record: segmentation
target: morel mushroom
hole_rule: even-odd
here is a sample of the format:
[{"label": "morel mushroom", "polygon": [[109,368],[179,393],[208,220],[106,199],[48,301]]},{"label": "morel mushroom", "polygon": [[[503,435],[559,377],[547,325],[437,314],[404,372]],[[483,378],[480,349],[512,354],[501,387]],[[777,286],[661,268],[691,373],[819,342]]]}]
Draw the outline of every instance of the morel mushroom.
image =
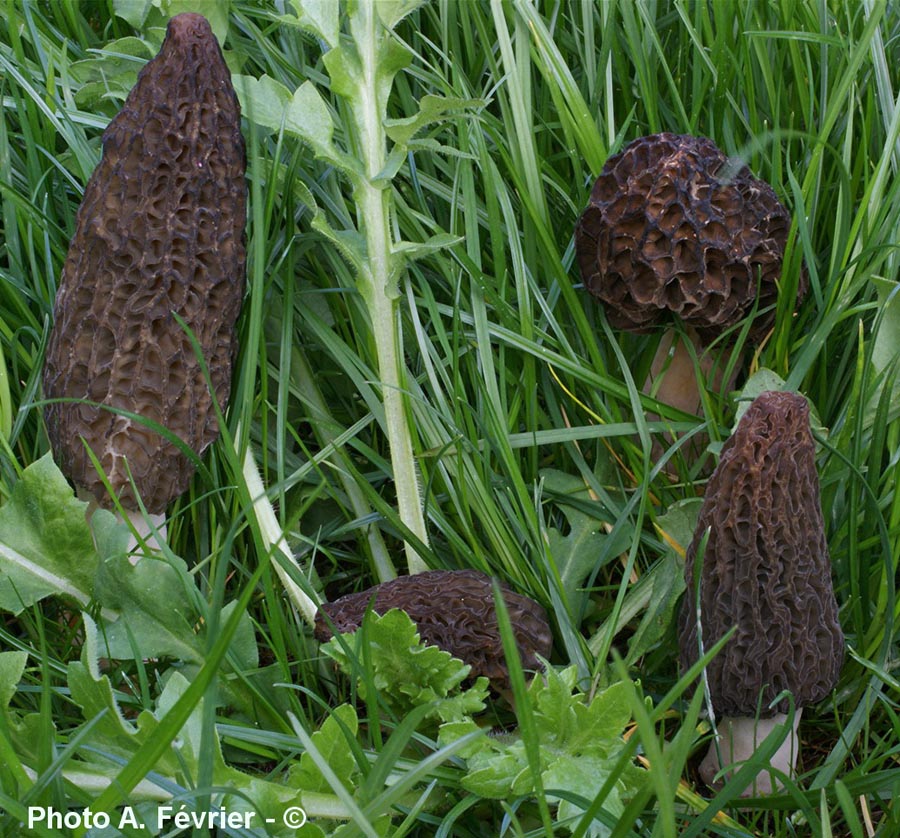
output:
[{"label": "morel mushroom", "polygon": [[[578,221],[575,236],[577,257],[584,284],[605,306],[609,322],[614,327],[639,332],[670,324],[673,316],[679,317],[691,341],[703,375],[709,375],[714,359],[708,344],[757,308],[760,313],[751,327],[751,338],[759,338],[771,327],[791,217],[768,184],[752,176],[745,164],[735,167],[710,139],[663,133],[639,138],[608,159],[591,192],[590,203]],[[701,404],[691,351],[670,331],[661,341],[645,391],[663,374],[657,393],[659,401],[696,415]],[[806,279],[803,273],[798,280],[798,301],[805,294]]]},{"label": "morel mushroom", "polygon": [[198,358],[176,314],[194,335],[206,361],[216,401],[223,410],[228,399],[236,342],[235,327],[245,287],[245,155],[238,103],[222,53],[207,20],[199,14],[181,14],[170,20],[161,52],[142,69],[121,110],[103,133],[103,157],[88,181],[60,282],[44,371],[47,429],[54,455],[64,473],[105,507],[112,502],[86,449],[91,448],[107,481],[125,509],[138,510],[137,493],[150,513],[159,513],[186,488],[195,469],[190,457],[148,423],[167,429],[198,455],[219,435],[213,400]]},{"label": "morel mushroom", "polygon": [[[705,669],[712,707],[718,717],[719,742],[713,742],[699,772],[710,786],[721,769],[749,758],[774,726],[785,723],[790,701],[781,693],[790,692],[796,707],[793,728],[770,764],[784,775],[793,773],[799,747],[797,728],[802,706],[822,700],[835,685],[842,663],[844,645],[830,573],[831,569],[820,503],[814,444],[809,425],[809,407],[803,396],[785,392],[764,392],[753,401],[722,449],[720,462],[709,480],[692,542],[687,549],[685,574],[687,589],[680,620],[682,666],[686,669],[735,626],[735,633]],[[744,792],[769,793],[779,786],[767,771]],[[701,566],[697,566],[697,553],[708,532]]]},{"label": "morel mushroom", "polygon": [[[490,577],[475,570],[468,569],[456,571],[433,570],[394,579],[358,593],[350,594],[321,606],[315,620],[315,635],[322,642],[332,637],[331,623],[342,634],[358,629],[370,604],[376,613],[382,614],[393,608],[405,611],[416,625],[422,641],[441,648],[471,666],[470,677],[486,676],[495,690],[502,693],[509,687],[509,675],[503,653]],[[539,657],[548,658],[552,648],[552,636],[545,611],[538,603],[501,586],[523,666],[527,670],[542,669]]]}]

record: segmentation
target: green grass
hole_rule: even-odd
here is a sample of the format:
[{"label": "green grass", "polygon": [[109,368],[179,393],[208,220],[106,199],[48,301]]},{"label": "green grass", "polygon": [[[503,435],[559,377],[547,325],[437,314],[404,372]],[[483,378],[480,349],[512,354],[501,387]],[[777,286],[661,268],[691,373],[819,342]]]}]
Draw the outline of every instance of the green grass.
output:
[{"label": "green grass", "polygon": [[[369,294],[335,240],[368,226],[372,216],[354,183],[287,125],[282,133],[248,111],[248,292],[240,322],[240,352],[223,432],[190,489],[169,511],[169,563],[187,562],[191,604],[203,621],[196,660],[121,660],[108,665],[110,700],[131,721],[152,711],[159,717],[154,736],[117,737],[96,786],[67,779],[91,730],[69,688],[89,630],[73,601],[51,596],[0,622],[0,649],[29,655],[0,726],[0,832],[13,835],[27,805],[111,809],[151,772],[171,791],[202,804],[226,775],[232,787],[253,796],[252,778],[282,783],[306,755],[329,766],[315,732],[358,687],[329,670],[297,607],[297,590],[331,599],[405,571],[410,552],[434,568],[478,567],[543,603],[553,616],[555,666],[575,665],[585,693],[624,680],[633,722],[617,771],[642,758],[646,767],[611,835],[900,836],[900,741],[897,568],[900,561],[900,390],[900,301],[896,298],[900,235],[900,14],[894,4],[805,0],[777,3],[439,2],[418,7],[395,27],[413,60],[395,76],[386,111],[393,121],[414,115],[428,94],[459,100],[418,132],[388,186],[386,236],[417,244],[444,233],[440,246],[398,264],[394,301],[403,349],[395,383],[382,387],[383,344]],[[772,185],[795,216],[785,273],[788,286],[805,262],[811,290],[796,316],[784,296],[773,332],[738,379],[764,367],[810,398],[819,419],[822,499],[848,656],[834,695],[803,713],[803,772],[784,793],[741,809],[728,786],[707,806],[693,772],[706,728],[679,672],[671,609],[655,598],[675,590],[664,535],[678,535],[671,509],[701,494],[712,456],[734,423],[736,394],[710,392],[698,421],[657,405],[639,390],[660,336],[615,333],[580,284],[571,236],[606,156],[634,137],[663,130],[709,136]],[[159,13],[138,28],[113,12],[119,4],[8,0],[0,27],[0,501],[7,503],[24,470],[48,450],[40,409],[40,370],[59,277],[84,183],[100,157],[99,136],[162,35]],[[543,792],[502,802],[480,799],[463,786],[465,749],[442,743],[416,713],[394,717],[369,691],[356,734],[342,733],[359,786],[319,799],[358,813],[341,835],[552,835],[556,802]],[[350,101],[333,91],[320,40],[280,20],[274,3],[207,0],[204,7],[228,12],[225,49],[234,73],[276,80],[290,94],[312,80],[334,120],[334,145],[356,159],[384,135],[361,136]],[[650,446],[668,424],[683,435],[700,425],[714,442],[704,462],[670,449],[664,469]],[[398,403],[417,473],[415,491],[400,498],[394,481]],[[275,532],[243,475],[250,452],[275,513]],[[196,746],[192,760],[167,774],[170,744],[179,736]],[[518,724],[531,760],[540,749],[536,725],[521,717]],[[130,59],[113,40],[141,36],[151,45]],[[569,825],[576,836],[594,834],[585,816]],[[514,724],[509,708],[494,707],[491,721]],[[524,683],[514,679],[520,715],[528,705]]]}]

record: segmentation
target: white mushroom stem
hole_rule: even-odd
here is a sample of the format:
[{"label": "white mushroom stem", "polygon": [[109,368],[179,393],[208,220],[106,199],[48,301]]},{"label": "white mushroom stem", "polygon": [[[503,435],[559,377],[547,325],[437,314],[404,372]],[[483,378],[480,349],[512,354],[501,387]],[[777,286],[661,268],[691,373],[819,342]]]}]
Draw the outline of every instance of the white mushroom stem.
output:
[{"label": "white mushroom stem", "polygon": [[[701,778],[711,787],[726,779],[754,754],[760,745],[775,728],[788,722],[788,715],[777,714],[770,718],[739,718],[723,717],[717,726],[718,740],[714,739],[699,768]],[[796,709],[793,724],[786,737],[769,762],[769,767],[789,777],[794,774],[799,747],[798,726],[802,710]],[[742,797],[770,794],[781,789],[781,782],[770,771],[761,771],[741,793]],[[719,775],[723,768],[728,770],[723,775]]]},{"label": "white mushroom stem", "polygon": [[[166,541],[167,535],[166,518],[164,514],[145,514],[139,511],[125,510],[126,516],[135,532],[131,532],[127,549],[131,561],[135,564],[139,557],[136,553],[142,540],[149,551],[162,550],[161,543]],[[135,531],[140,538],[136,537]]]},{"label": "white mushroom stem", "polygon": [[[162,514],[145,514],[139,511],[123,509],[126,519],[122,518],[118,512],[114,512],[117,520],[123,523],[130,523],[131,529],[126,551],[132,564],[136,564],[141,556],[140,548],[141,540],[146,546],[146,550],[153,551],[158,551],[162,549],[162,542],[167,541],[167,533],[166,516]],[[98,502],[89,491],[80,486],[76,486],[76,496],[81,500],[87,502],[86,518],[88,522],[99,507]]]}]

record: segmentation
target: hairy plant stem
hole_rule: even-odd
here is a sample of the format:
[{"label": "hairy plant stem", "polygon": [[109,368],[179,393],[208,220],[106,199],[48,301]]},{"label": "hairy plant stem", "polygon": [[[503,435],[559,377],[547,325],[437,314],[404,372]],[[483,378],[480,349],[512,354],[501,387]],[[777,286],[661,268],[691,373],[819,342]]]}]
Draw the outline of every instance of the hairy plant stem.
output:
[{"label": "hairy plant stem", "polygon": [[[386,164],[386,138],[378,93],[378,52],[383,35],[376,13],[374,0],[362,0],[356,13],[362,18],[357,42],[362,68],[360,100],[352,107],[357,120],[365,166],[365,177],[359,179],[355,189],[360,229],[365,231],[368,257],[363,292],[371,320],[375,342],[388,440],[400,519],[418,539],[427,544],[427,533],[419,490],[419,483],[405,403],[404,372],[402,365],[402,334],[398,309],[398,295],[393,287],[391,234],[389,222],[389,186],[376,180]],[[428,567],[411,542],[405,542],[408,571],[415,574]]]}]

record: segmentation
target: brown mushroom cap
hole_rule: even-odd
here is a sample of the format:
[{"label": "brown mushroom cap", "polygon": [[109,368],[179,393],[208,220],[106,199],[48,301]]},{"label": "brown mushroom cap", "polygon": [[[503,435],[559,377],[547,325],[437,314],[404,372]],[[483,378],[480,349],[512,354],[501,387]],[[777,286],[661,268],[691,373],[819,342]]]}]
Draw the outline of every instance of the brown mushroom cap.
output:
[{"label": "brown mushroom cap", "polygon": [[[219,408],[226,407],[236,346],[235,327],[245,285],[245,155],[239,106],[223,56],[207,20],[199,14],[181,14],[171,19],[161,51],[142,70],[123,107],[104,132],[102,160],[88,181],[60,282],[44,372],[44,395],[49,399],[81,399],[133,412],[168,429],[199,454],[218,436],[213,400],[188,337],[172,315],[177,312],[194,334],[205,357]],[[195,468],[182,451],[145,425],[88,403],[50,403],[45,414],[54,457],[66,475],[108,506],[108,495],[81,441],[88,443],[125,508],[137,509],[128,475],[129,470],[149,512],[158,512],[185,490]]]},{"label": "brown mushroom cap", "polygon": [[713,706],[718,715],[741,717],[789,712],[786,698],[771,708],[767,707],[783,689],[792,692],[797,708],[823,699],[836,683],[844,655],[844,639],[838,620],[820,500],[813,439],[809,428],[809,407],[803,396],[786,392],[764,392],[753,401],[722,450],[721,459],[708,484],[692,542],[687,550],[685,575],[687,588],[680,619],[682,667],[689,668],[698,658],[695,573],[695,557],[706,531],[710,531],[698,575],[703,648],[708,650],[735,625],[737,631],[706,668]]},{"label": "brown mushroom cap", "polygon": [[[791,218],[769,185],[753,176],[744,164],[736,169],[710,139],[664,133],[639,138],[608,159],[593,188],[589,202],[576,227],[576,252],[584,285],[605,304],[609,321],[615,327],[639,332],[667,322],[672,312],[708,342],[750,313],[758,296],[760,312],[774,305]],[[757,338],[772,325],[775,309],[759,315],[750,334]],[[806,276],[800,275],[797,299],[805,294]]]},{"label": "brown mushroom cap", "polygon": [[[497,690],[509,686],[509,676],[503,653],[494,603],[491,578],[479,571],[468,569],[455,571],[433,570],[398,578],[358,593],[350,594],[321,606],[315,620],[315,635],[322,642],[333,636],[326,616],[342,634],[358,629],[370,603],[375,612],[382,615],[393,608],[405,611],[416,625],[421,638],[425,643],[438,646],[472,667],[470,677],[486,676]],[[501,585],[523,666],[530,671],[543,668],[537,656],[548,658],[552,647],[552,636],[545,611],[539,604]]]}]

